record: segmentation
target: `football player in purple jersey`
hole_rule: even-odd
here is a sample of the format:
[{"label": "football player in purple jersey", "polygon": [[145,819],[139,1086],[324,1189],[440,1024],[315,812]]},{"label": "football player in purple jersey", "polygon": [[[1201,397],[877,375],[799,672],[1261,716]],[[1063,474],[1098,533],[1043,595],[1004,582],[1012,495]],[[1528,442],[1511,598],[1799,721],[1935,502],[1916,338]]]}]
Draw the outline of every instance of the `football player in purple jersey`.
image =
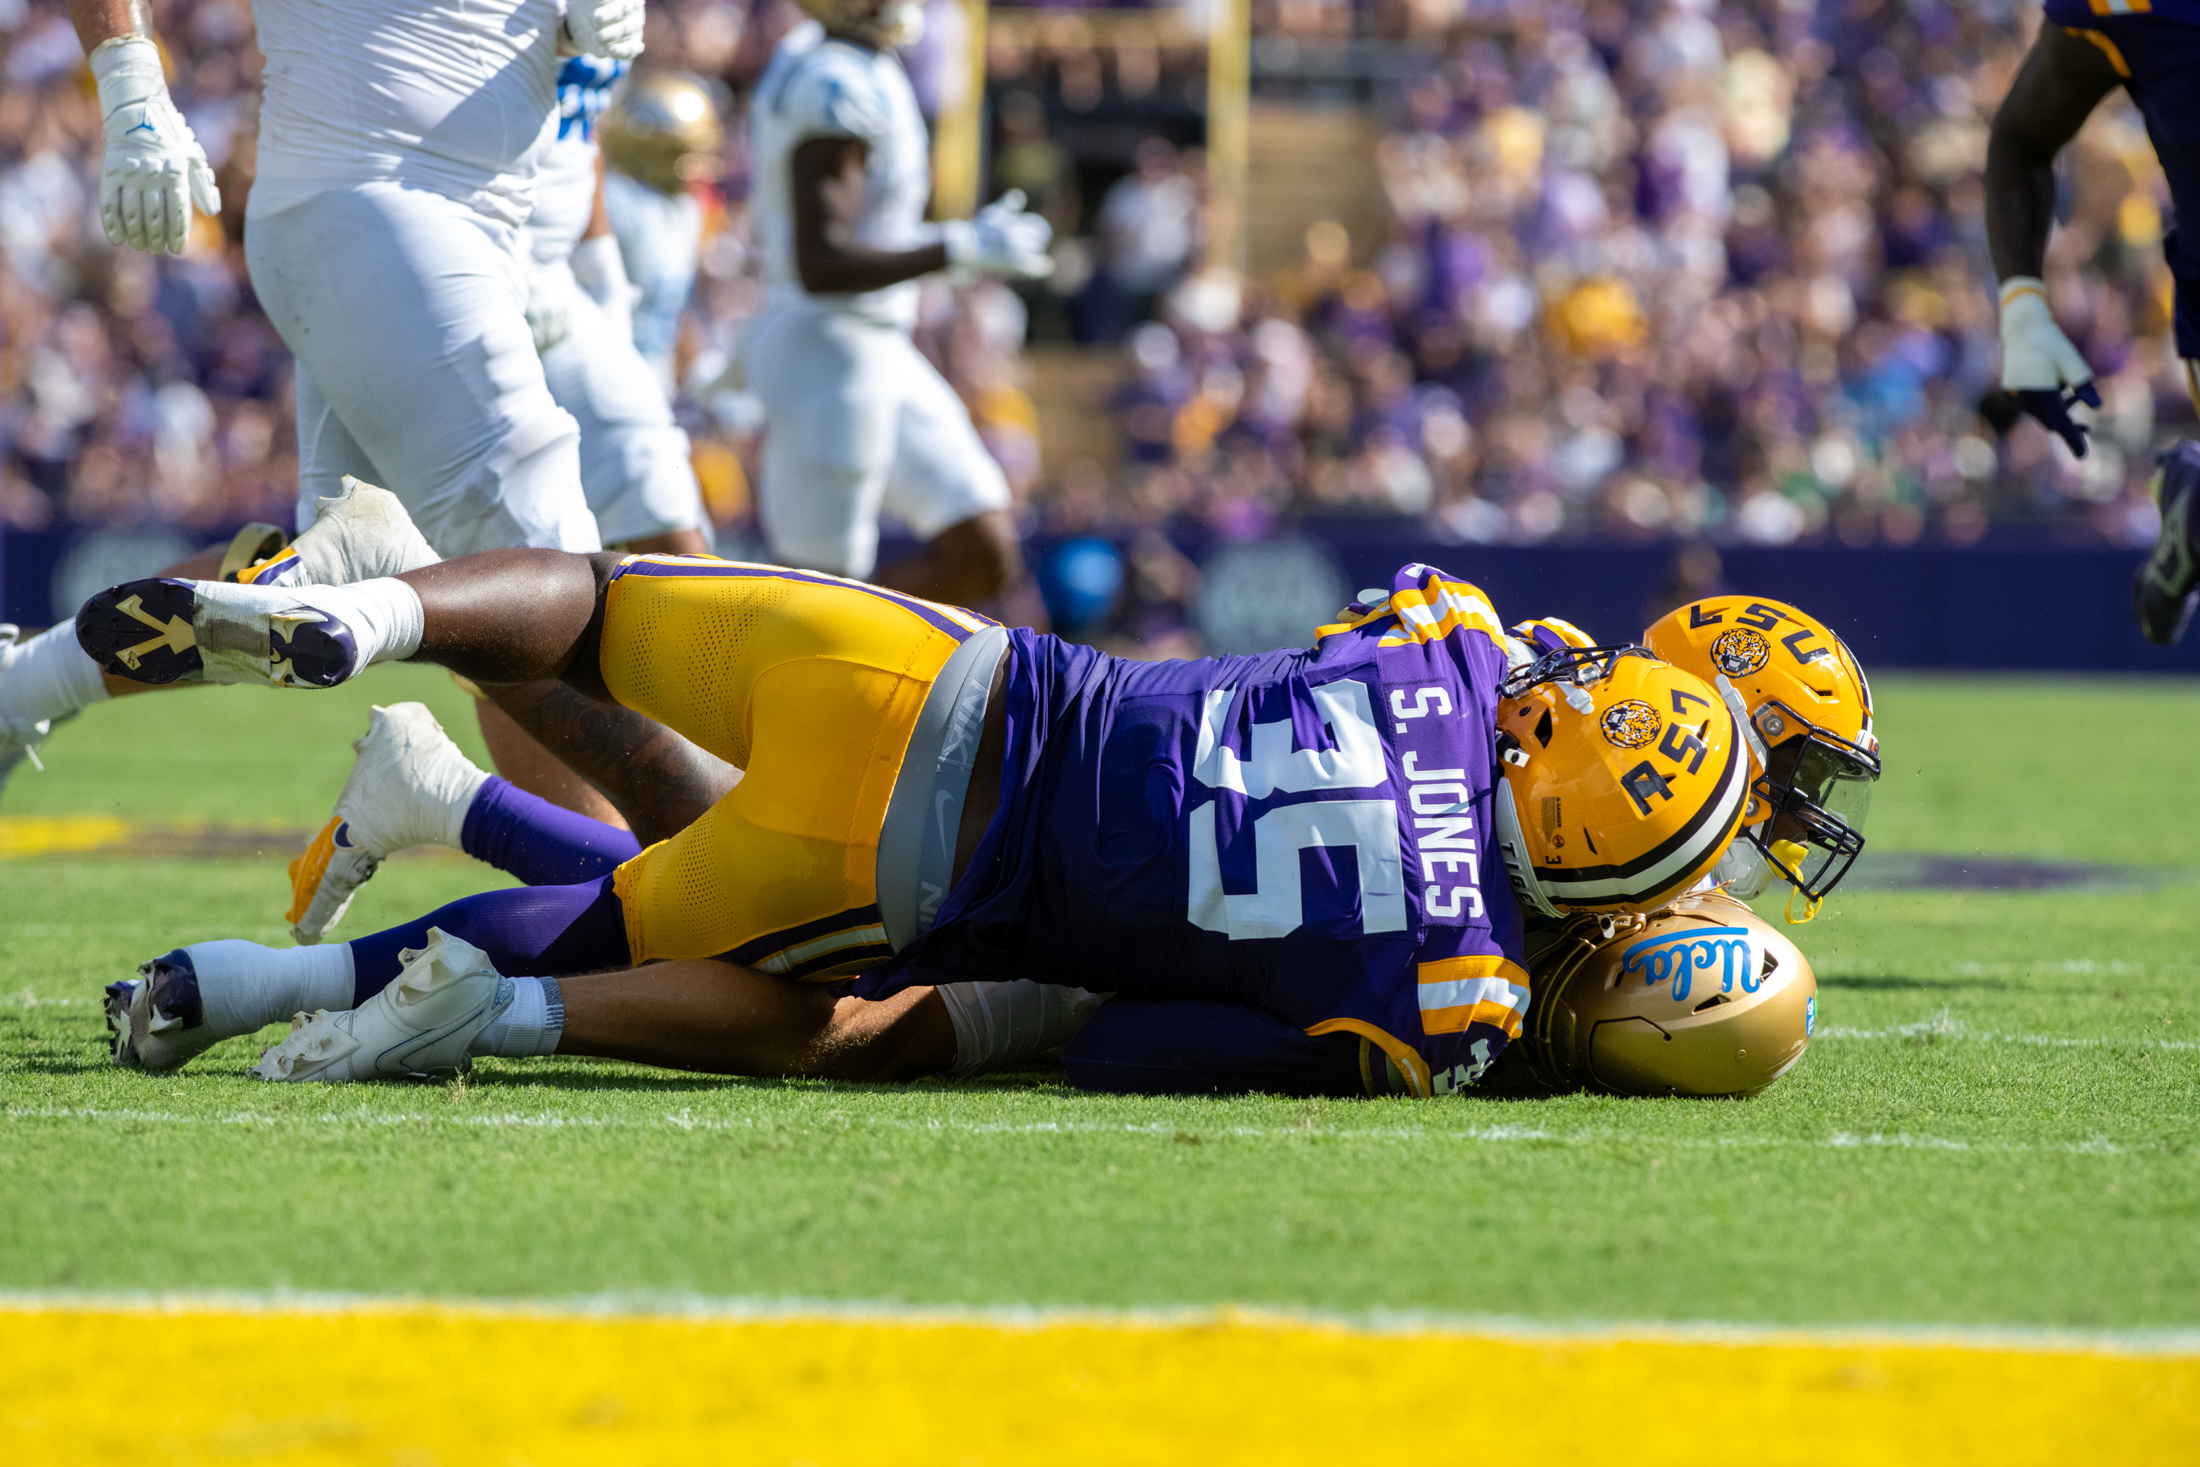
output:
[{"label": "football player in purple jersey", "polygon": [[[2054,320],[2041,276],[2056,206],[2055,159],[2100,101],[2120,85],[2138,106],[2168,182],[2179,225],[2164,237],[2164,250],[2175,281],[2174,324],[2177,347],[2196,406],[2200,406],[2200,235],[2184,224],[2200,214],[2200,0],[2047,0],[2041,31],[1992,123],[1986,171],[1988,239],[2000,285],[2003,387],[2083,458],[2088,430],[2070,416],[2073,403],[2101,404],[2087,360]],[[2187,440],[2162,455],[2154,484],[2162,522],[2155,548],[2134,579],[2134,614],[2148,639],[2167,646],[2180,639],[2200,599],[2200,562],[2193,537],[2191,503],[2200,486],[2200,444]]]},{"label": "football player in purple jersey", "polygon": [[[1749,754],[1716,692],[1639,648],[1527,648],[1473,587],[1411,564],[1298,650],[1170,663],[1135,663],[905,595],[809,572],[700,559],[500,550],[350,587],[270,588],[152,579],[95,596],[77,622],[86,651],[147,681],[201,679],[332,687],[379,659],[414,658],[494,682],[546,676],[651,715],[747,772],[735,790],[682,834],[638,852],[481,779],[447,778],[441,819],[467,844],[520,846],[545,883],[469,897],[407,925],[343,944],[275,950],[244,942],[198,943],[155,959],[109,993],[118,1064],[172,1070],[215,1041],[299,1014],[254,1073],[279,1080],[344,1080],[460,1069],[470,1054],[590,1054],[721,1073],[899,1076],[998,1064],[1003,1044],[1094,1014],[1064,1056],[1073,1081],[1098,1088],[1452,1092],[1470,1087],[1521,1030],[1528,1004],[1522,908],[1548,916],[1646,911],[1684,892],[1715,866],[1743,817]],[[1085,997],[1021,1010],[1007,997],[1029,986]]]}]

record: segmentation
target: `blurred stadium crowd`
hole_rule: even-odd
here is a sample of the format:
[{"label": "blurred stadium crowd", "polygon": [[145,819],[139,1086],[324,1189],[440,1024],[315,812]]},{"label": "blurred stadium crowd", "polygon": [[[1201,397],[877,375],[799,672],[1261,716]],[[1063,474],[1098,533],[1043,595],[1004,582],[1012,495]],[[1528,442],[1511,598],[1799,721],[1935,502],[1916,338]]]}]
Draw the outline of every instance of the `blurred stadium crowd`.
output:
[{"label": "blurred stadium crowd", "polygon": [[[1040,533],[1130,540],[1188,523],[1205,535],[1250,539],[1303,514],[1409,515],[1451,542],[1524,543],[1587,538],[1757,544],[1971,542],[2003,529],[2092,544],[2145,544],[2156,526],[2143,486],[2156,444],[2186,429],[2194,412],[2167,344],[2170,281],[2158,249],[2168,201],[2141,125],[2120,96],[2091,123],[2064,170],[2063,220],[2048,270],[2056,311],[2098,372],[2106,402],[2087,461],[1998,406],[1996,317],[1981,214],[1986,125],[2039,20],[2036,7],[2007,0],[1521,0],[1260,0],[1255,32],[1275,43],[1344,38],[1389,59],[1377,167],[1390,218],[1378,239],[1308,220],[1298,266],[1255,282],[1203,261],[1210,222],[1201,154],[1161,128],[1100,174],[1050,134],[1050,118],[1175,88],[1196,116],[1198,73],[1154,49],[1075,27],[992,44],[992,184],[1024,187],[1064,235],[1057,281],[1035,291],[929,282],[920,341],[962,393]],[[296,460],[287,358],[247,286],[239,233],[251,171],[258,57],[244,0],[156,3],[176,98],[218,171],[226,207],[175,260],[110,249],[96,220],[99,115],[58,0],[0,1],[0,529],[173,524],[208,539],[250,519],[288,522]],[[680,341],[681,412],[715,518],[738,535],[746,519],[756,417],[715,367],[761,296],[741,219],[746,169],[736,141],[706,195],[706,245]],[[1021,355],[1028,324],[1120,354],[1109,412],[1123,436],[1116,461],[1043,459]],[[648,61],[722,79],[734,139],[743,89],[797,14],[786,0],[652,3]],[[929,105],[961,84],[959,10],[938,0],[932,39],[910,66]]]}]

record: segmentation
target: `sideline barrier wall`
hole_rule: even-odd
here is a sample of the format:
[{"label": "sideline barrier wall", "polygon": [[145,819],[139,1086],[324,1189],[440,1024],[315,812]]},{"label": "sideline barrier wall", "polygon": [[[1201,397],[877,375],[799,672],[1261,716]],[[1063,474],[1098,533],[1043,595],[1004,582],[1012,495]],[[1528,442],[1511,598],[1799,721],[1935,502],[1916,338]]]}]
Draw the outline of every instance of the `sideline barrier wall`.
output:
[{"label": "sideline barrier wall", "polygon": [[[2130,614],[2131,578],[2143,551],[2028,543],[2008,537],[1972,547],[1720,547],[1723,590],[1775,596],[1805,607],[1843,634],[1869,669],[2200,673],[2200,631],[2172,650],[2156,648],[2139,636]],[[1678,550],[1677,544],[1493,546],[1442,543],[1412,522],[1323,519],[1283,533],[1301,544],[1318,543],[1335,566],[1346,596],[1361,587],[1386,587],[1399,565],[1423,561],[1483,587],[1507,621],[1543,614],[1564,615],[1605,640],[1635,636],[1663,606]],[[52,591],[55,569],[83,538],[82,531],[0,534],[0,619],[37,627],[55,620]],[[1186,533],[1177,547],[1203,565],[1231,542]],[[1038,567],[1060,540],[1042,537],[1026,546],[1029,562]],[[881,546],[882,563],[914,547],[906,540]]]}]

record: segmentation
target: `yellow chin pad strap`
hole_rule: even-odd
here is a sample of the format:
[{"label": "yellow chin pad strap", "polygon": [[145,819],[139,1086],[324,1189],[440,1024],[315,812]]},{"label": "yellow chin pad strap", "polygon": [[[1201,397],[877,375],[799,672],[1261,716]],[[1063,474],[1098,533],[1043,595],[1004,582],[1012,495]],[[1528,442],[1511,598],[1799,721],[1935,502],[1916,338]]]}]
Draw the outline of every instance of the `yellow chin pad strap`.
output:
[{"label": "yellow chin pad strap", "polygon": [[[1770,852],[1782,866],[1799,874],[1808,851],[1803,843],[1783,840],[1771,842]],[[1802,894],[1800,888],[1792,887],[1783,915],[1789,925],[1802,925],[1814,920],[1823,906],[1823,897],[1807,897],[1805,914],[1799,918],[1793,913],[1793,902],[1796,895]]]}]

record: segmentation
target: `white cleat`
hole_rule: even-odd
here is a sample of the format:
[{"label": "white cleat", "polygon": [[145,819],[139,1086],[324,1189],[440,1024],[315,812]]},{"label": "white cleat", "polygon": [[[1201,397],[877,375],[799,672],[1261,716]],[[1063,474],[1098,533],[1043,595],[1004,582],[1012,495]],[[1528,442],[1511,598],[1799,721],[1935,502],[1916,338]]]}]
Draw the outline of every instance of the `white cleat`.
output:
[{"label": "white cleat", "polygon": [[387,987],[354,1010],[296,1015],[287,1038],[265,1051],[251,1073],[254,1078],[279,1082],[344,1083],[359,1080],[427,1076],[470,1070],[469,1046],[476,1036],[511,1003],[515,986],[498,972],[479,948],[431,927],[426,948],[401,952],[405,967]]},{"label": "white cleat", "polygon": [[357,891],[393,852],[422,843],[458,848],[466,814],[488,775],[468,760],[422,703],[412,702],[372,709],[368,733],[352,743],[358,757],[327,824],[289,868],[294,900],[285,917],[298,944],[320,943],[343,916]]},{"label": "white cleat", "polygon": [[[34,767],[43,771],[43,765],[36,752],[36,746],[51,734],[53,721],[0,718],[0,788],[4,788],[7,779],[17,765],[27,759]],[[0,678],[4,678],[8,668],[21,654],[21,631],[16,624],[0,623]]]},{"label": "white cleat", "polygon": [[346,475],[339,496],[318,500],[318,516],[292,543],[224,578],[255,586],[285,586],[315,584],[347,584],[396,575],[439,563],[441,558],[424,539],[395,493]]}]

